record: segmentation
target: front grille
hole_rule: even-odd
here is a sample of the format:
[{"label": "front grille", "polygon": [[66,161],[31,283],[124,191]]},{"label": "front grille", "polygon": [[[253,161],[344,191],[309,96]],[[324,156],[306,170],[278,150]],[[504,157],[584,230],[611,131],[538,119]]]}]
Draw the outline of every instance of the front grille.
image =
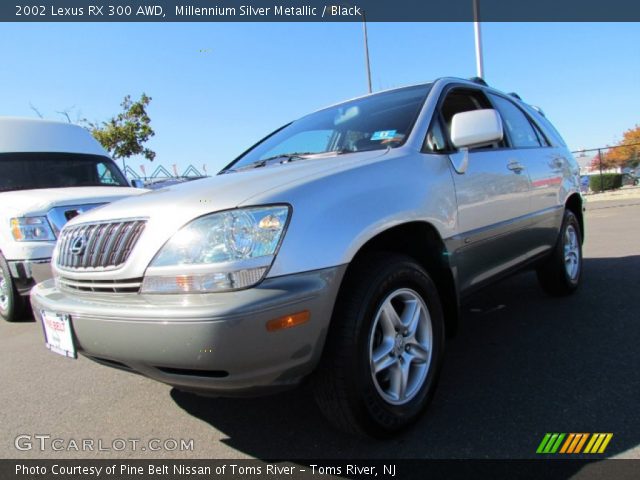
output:
[{"label": "front grille", "polygon": [[89,211],[104,204],[105,203],[93,203],[95,204],[74,205],[70,205],[55,207],[48,211],[47,217],[53,228],[57,236],[67,222],[78,215]]},{"label": "front grille", "polygon": [[59,250],[57,260],[57,266],[66,270],[111,269],[116,268],[125,262],[143,231],[145,224],[145,220],[128,220],[104,223],[82,224],[63,228],[58,241]]},{"label": "front grille", "polygon": [[139,278],[119,280],[76,280],[58,276],[57,280],[59,287],[69,290],[88,292],[117,293],[138,293],[143,279]]}]

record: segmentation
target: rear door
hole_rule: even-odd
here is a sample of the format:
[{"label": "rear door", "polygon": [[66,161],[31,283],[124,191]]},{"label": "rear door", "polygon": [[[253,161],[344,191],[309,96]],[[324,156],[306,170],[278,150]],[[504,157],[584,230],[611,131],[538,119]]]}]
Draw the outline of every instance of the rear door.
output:
[{"label": "rear door", "polygon": [[489,98],[502,117],[506,133],[509,137],[510,144],[516,148],[512,159],[522,165],[530,178],[531,184],[529,215],[529,248],[531,256],[544,252],[553,246],[557,238],[557,231],[563,213],[559,199],[559,194],[565,169],[570,168],[567,159],[562,156],[562,150],[551,147],[550,142],[542,132],[533,119],[510,98],[501,95],[490,93]]}]

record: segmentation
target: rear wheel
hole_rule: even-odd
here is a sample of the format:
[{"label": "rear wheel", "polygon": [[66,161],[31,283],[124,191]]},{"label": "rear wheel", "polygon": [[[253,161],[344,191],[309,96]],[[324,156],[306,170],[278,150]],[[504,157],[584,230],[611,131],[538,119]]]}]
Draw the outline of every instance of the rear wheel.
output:
[{"label": "rear wheel", "polygon": [[24,310],[23,305],[24,303],[22,298],[16,290],[12,279],[8,265],[4,257],[0,252],[0,317],[6,321],[12,322],[17,320]]},{"label": "rear wheel", "polygon": [[566,209],[559,238],[553,253],[537,270],[537,274],[540,285],[548,294],[555,296],[562,296],[571,294],[578,288],[582,271],[582,246],[580,226],[578,220],[572,211]]},{"label": "rear wheel", "polygon": [[435,390],[444,347],[444,318],[436,287],[425,270],[409,257],[391,254],[370,257],[356,265],[345,281],[337,303],[323,358],[316,379],[316,399],[323,413],[340,429],[351,432],[380,436],[388,435],[413,423],[425,409]]}]

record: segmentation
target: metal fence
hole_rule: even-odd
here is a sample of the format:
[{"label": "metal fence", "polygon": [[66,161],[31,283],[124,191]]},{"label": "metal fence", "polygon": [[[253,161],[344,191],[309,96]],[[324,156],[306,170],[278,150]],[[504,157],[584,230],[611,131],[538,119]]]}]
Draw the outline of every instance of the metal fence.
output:
[{"label": "metal fence", "polygon": [[201,170],[192,165],[190,165],[180,174],[176,164],[172,165],[171,170],[162,165],[157,165],[150,175],[147,172],[147,166],[143,165],[139,165],[139,171],[135,170],[131,165],[124,165],[124,174],[129,179],[133,179],[142,180],[146,183],[152,183],[157,181],[172,180],[188,180],[197,178],[201,178],[209,176],[207,172],[206,165],[203,165]]},{"label": "metal fence", "polygon": [[621,173],[625,171],[637,169],[640,159],[640,143],[577,150],[572,152],[580,167],[581,174],[590,175],[598,173]]},{"label": "metal fence", "polygon": [[[600,185],[603,185],[603,175],[609,173],[616,173],[629,174],[627,181],[633,184],[635,179],[640,175],[640,143],[622,145],[578,150],[572,152],[580,167],[580,173],[583,178],[595,175],[600,175]],[[583,190],[588,190],[588,178],[583,184]]]}]

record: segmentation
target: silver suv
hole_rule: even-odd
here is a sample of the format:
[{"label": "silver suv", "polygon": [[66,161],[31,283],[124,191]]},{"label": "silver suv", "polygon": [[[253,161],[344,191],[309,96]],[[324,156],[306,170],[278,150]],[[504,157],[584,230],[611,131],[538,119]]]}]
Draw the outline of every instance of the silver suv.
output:
[{"label": "silver suv", "polygon": [[270,134],[213,177],[122,200],[70,221],[61,233],[53,259],[54,279],[38,285],[32,292],[32,305],[43,324],[48,348],[73,358],[79,353],[102,364],[139,373],[183,390],[216,396],[256,395],[293,386],[308,376],[314,383],[319,406],[336,425],[349,431],[381,435],[401,429],[415,420],[433,397],[446,340],[457,328],[461,298],[482,287],[522,268],[535,267],[542,287],[552,295],[571,294],[582,277],[583,203],[579,191],[578,167],[562,139],[540,110],[478,82],[445,77],[431,83],[377,93],[326,108],[284,126]]}]

